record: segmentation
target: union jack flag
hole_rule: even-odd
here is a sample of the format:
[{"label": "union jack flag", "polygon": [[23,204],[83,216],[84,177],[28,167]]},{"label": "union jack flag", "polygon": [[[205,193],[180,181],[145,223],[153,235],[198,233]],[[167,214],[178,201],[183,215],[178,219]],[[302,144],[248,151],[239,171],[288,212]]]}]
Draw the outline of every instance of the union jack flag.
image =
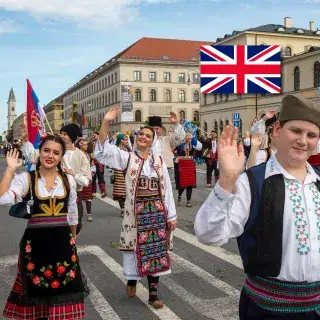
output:
[{"label": "union jack flag", "polygon": [[200,53],[201,61],[200,65],[201,81],[201,93],[220,93],[229,94],[233,93],[242,94],[248,93],[252,94],[261,93],[281,93],[281,49],[279,45],[238,45],[234,46],[228,45],[216,45],[218,46],[202,45]]}]

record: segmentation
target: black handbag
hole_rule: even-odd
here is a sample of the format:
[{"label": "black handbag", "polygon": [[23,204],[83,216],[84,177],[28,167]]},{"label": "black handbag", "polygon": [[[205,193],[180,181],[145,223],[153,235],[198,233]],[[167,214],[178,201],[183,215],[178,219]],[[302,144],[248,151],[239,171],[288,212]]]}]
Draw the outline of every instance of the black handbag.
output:
[{"label": "black handbag", "polygon": [[[9,215],[16,218],[26,219],[30,219],[31,217],[32,208],[33,204],[32,183],[35,183],[32,181],[29,191],[30,197],[28,197],[28,195],[20,202],[12,206],[11,207],[9,211]],[[35,179],[30,179],[33,180]]]}]

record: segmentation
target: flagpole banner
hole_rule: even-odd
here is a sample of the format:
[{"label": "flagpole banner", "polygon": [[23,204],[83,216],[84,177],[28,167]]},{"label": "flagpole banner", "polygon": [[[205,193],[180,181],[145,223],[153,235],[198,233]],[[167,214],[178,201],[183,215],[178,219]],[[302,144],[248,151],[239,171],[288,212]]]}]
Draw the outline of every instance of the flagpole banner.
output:
[{"label": "flagpole banner", "polygon": [[39,144],[42,134],[45,133],[45,128],[43,120],[43,116],[45,116],[44,112],[41,108],[38,97],[33,89],[31,83],[27,78],[27,105],[26,109],[27,117],[27,121],[28,139],[33,145],[35,149],[39,149]]},{"label": "flagpole banner", "polygon": [[132,92],[133,90],[132,86],[133,85],[125,83],[127,84],[121,85],[122,105],[121,121],[124,122],[132,122],[134,121],[133,112]]},{"label": "flagpole banner", "polygon": [[281,94],[281,46],[276,45],[204,45],[200,49],[200,64],[201,86],[201,93],[206,94],[212,93],[229,94],[262,94],[266,93]]}]

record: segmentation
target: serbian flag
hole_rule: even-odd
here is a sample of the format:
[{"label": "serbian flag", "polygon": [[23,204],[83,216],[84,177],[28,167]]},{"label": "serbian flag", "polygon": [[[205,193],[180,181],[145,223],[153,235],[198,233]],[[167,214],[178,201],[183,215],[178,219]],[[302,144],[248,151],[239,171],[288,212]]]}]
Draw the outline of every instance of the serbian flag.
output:
[{"label": "serbian flag", "polygon": [[43,120],[45,116],[44,112],[37,96],[30,82],[27,78],[27,121],[28,139],[33,145],[35,149],[39,149],[39,144],[41,137],[41,135],[45,133],[45,129]]}]

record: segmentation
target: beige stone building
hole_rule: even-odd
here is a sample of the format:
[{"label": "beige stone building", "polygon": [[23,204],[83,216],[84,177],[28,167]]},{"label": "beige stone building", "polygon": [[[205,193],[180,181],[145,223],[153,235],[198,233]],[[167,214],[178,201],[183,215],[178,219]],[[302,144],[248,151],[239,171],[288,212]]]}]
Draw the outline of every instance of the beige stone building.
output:
[{"label": "beige stone building", "polygon": [[219,134],[226,123],[232,123],[233,113],[240,113],[240,133],[243,134],[245,130],[249,128],[254,118],[260,119],[268,110],[274,110],[279,111],[283,94],[295,94],[299,92],[307,97],[316,101],[319,103],[318,92],[317,88],[320,87],[320,30],[316,30],[313,22],[309,22],[309,29],[296,28],[292,27],[292,19],[287,17],[284,20],[284,25],[278,25],[270,24],[242,31],[234,31],[231,35],[227,35],[223,38],[218,38],[216,44],[226,44],[234,45],[239,44],[256,45],[260,45],[264,44],[268,45],[275,44],[281,45],[282,49],[282,94],[248,95],[229,95],[213,94],[201,95],[201,128],[207,132],[215,129]]},{"label": "beige stone building", "polygon": [[100,124],[105,113],[112,107],[120,107],[124,111],[122,90],[124,86],[129,86],[132,102],[133,121],[128,121],[122,114],[111,126],[111,133],[119,131],[131,131],[144,123],[152,115],[162,116],[165,129],[169,132],[173,130],[168,121],[171,112],[175,112],[185,119],[199,121],[200,100],[199,62],[198,53],[201,44],[211,44],[208,42],[149,38],[143,38],[126,49],[86,76],[71,88],[63,94],[64,116],[64,123],[71,123],[72,103],[77,102],[77,111],[81,114],[83,110],[91,129],[96,129]]},{"label": "beige stone building", "polygon": [[14,120],[13,121],[12,127],[13,133],[13,140],[20,140],[22,137],[22,126],[25,125],[26,127],[27,123],[27,117],[26,112],[25,112],[21,114]]},{"label": "beige stone building", "polygon": [[[64,121],[63,101],[62,97],[58,97],[49,103],[44,107],[44,111],[45,113],[51,128],[52,129],[54,134],[59,134]],[[47,132],[50,132],[50,129],[47,123],[45,121],[45,127]]]}]

